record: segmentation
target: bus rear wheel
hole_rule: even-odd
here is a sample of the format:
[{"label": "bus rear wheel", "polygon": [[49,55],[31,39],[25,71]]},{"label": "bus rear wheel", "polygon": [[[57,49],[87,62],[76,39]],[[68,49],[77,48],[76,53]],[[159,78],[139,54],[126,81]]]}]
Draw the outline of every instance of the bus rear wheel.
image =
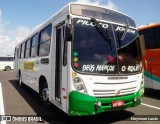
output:
[{"label": "bus rear wheel", "polygon": [[21,73],[19,73],[19,77],[18,82],[20,87],[23,88],[24,86],[23,82],[22,81]]}]

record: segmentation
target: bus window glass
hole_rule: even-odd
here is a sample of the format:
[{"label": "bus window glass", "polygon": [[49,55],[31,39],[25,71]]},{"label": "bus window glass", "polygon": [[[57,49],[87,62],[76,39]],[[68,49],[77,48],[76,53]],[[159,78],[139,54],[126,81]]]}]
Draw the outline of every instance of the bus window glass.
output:
[{"label": "bus window glass", "polygon": [[121,74],[136,73],[141,71],[140,64],[142,58],[141,57],[141,53],[139,43],[138,36],[138,31],[137,31],[134,29],[129,28],[128,27],[127,32],[123,39],[122,37],[126,29],[125,28],[125,27],[117,25],[113,25],[116,38],[117,45],[118,49],[118,55],[119,69],[119,73]]},{"label": "bus window glass", "polygon": [[[138,36],[138,31],[134,29],[130,28],[127,29],[127,32],[124,38],[122,40],[121,38],[126,28],[118,25],[113,25],[105,23],[99,23],[108,33],[111,38],[110,42],[102,37],[102,36],[97,30],[95,25],[89,20],[76,19],[73,21],[74,27],[74,32],[73,49],[72,64],[75,70],[85,73],[86,72],[90,73],[107,74],[128,74],[137,73],[141,72],[141,53],[139,45]],[[115,30],[112,30],[112,26],[113,28]],[[81,32],[81,34],[78,33]],[[114,37],[115,34],[115,39]]]},{"label": "bus window glass", "polygon": [[143,34],[145,39],[145,45],[146,49],[152,49],[153,47],[153,29],[144,29],[146,30],[142,30],[141,29],[140,34]]},{"label": "bus window glass", "polygon": [[156,27],[154,28],[153,29],[153,37],[154,41],[153,39],[154,43],[152,44],[154,44],[154,48],[160,48],[160,27]]},{"label": "bus window glass", "polygon": [[15,47],[14,56],[14,60],[16,58],[17,60],[18,56],[19,47],[17,47],[16,49]]},{"label": "bus window glass", "polygon": [[0,61],[13,61],[14,59],[14,57],[8,57],[10,56],[6,57],[0,57]]},{"label": "bus window glass", "polygon": [[22,45],[19,45],[18,58],[21,58],[21,55]]},{"label": "bus window glass", "polygon": [[25,57],[25,58],[29,58],[30,56],[30,44],[31,40],[29,40],[31,39],[27,40],[26,44]]},{"label": "bus window glass", "polygon": [[50,24],[48,27],[43,30],[40,34],[40,38],[39,51],[39,56],[45,56],[49,55],[50,48],[51,36],[52,27]]},{"label": "bus window glass", "polygon": [[118,48],[121,48],[126,46],[127,45],[137,37],[138,37],[138,32],[134,29],[128,28],[127,31],[126,35],[125,35],[123,39],[122,36],[124,34],[125,30],[126,30],[124,26],[114,25],[113,26],[115,33],[117,40],[116,38]]},{"label": "bus window glass", "polygon": [[25,43],[22,44],[21,54],[21,58],[24,58],[24,53],[25,47]]},{"label": "bus window glass", "polygon": [[[85,73],[89,73],[106,74],[118,74],[117,58],[116,47],[114,40],[113,32],[112,29],[111,24],[103,23],[101,23],[101,24],[111,37],[111,41],[104,39],[102,36],[92,24],[92,23],[90,20],[74,19],[74,32],[73,51],[73,55],[72,59],[73,59],[72,64],[75,70]],[[87,22],[87,25],[83,24],[83,22]]]},{"label": "bus window glass", "polygon": [[32,42],[31,45],[32,43],[31,50],[31,57],[36,57],[37,53],[38,39],[38,34],[37,34],[32,38]]}]

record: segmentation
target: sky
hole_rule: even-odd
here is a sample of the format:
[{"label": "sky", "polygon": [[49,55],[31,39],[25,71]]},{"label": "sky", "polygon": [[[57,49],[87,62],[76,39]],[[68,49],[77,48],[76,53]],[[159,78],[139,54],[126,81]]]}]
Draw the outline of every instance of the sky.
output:
[{"label": "sky", "polygon": [[41,24],[51,17],[53,15],[64,6],[70,2],[74,2],[89,3],[91,4],[105,6],[103,7],[114,9],[130,16],[135,20],[137,27],[141,26],[160,22],[160,0],[0,0],[0,56],[5,55],[13,55],[14,51],[15,45],[22,41],[22,40],[34,30]]}]

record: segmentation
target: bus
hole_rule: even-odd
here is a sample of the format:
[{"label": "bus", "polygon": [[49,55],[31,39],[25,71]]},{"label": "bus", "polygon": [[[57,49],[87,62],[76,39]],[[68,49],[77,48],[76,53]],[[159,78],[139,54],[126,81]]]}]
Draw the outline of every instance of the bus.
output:
[{"label": "bus", "polygon": [[14,64],[13,60],[14,62],[14,57],[12,56],[0,56],[0,70],[9,71],[9,70],[13,70],[13,62]]},{"label": "bus", "polygon": [[142,44],[141,43],[142,38],[139,38],[139,34],[134,21],[131,17],[117,11],[98,6],[95,6],[87,4],[69,3],[32,33],[16,46],[15,51],[15,68],[14,72],[16,77],[18,77],[20,87],[24,84],[36,91],[39,95],[41,101],[46,105],[50,103],[56,106],[69,115],[73,116],[92,115],[98,114],[107,111],[112,111],[124,109],[137,106],[141,104],[144,93],[143,66],[142,61],[143,49],[141,49]]},{"label": "bus", "polygon": [[146,54],[145,58],[145,62],[144,64],[146,65],[144,73],[145,79],[144,77],[145,83],[145,87],[148,88],[160,90],[160,23],[156,23],[158,24],[152,24],[148,25],[138,28],[140,34],[144,35],[145,42]]}]

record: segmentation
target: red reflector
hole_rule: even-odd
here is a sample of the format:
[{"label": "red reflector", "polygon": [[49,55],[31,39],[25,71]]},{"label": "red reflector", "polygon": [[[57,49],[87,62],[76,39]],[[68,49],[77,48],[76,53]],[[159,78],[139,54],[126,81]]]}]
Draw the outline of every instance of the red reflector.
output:
[{"label": "red reflector", "polygon": [[123,100],[121,101],[113,101],[112,104],[113,109],[115,107],[119,107],[124,106],[124,101]]},{"label": "red reflector", "polygon": [[62,97],[65,99],[67,99],[67,97],[65,96]]},{"label": "red reflector", "polygon": [[62,88],[63,91],[65,91],[65,88]]}]

